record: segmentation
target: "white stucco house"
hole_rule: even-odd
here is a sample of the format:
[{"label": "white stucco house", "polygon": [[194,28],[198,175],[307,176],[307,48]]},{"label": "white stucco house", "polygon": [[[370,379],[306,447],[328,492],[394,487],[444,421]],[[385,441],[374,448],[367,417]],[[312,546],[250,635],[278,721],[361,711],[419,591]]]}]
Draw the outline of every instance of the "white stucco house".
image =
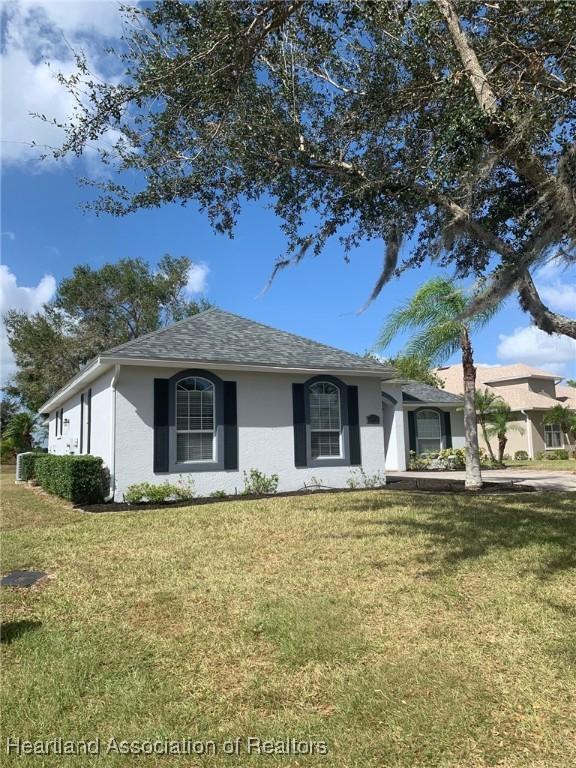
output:
[{"label": "white stucco house", "polygon": [[182,475],[193,478],[196,493],[203,496],[219,489],[232,494],[244,488],[244,471],[256,468],[268,474],[279,474],[279,490],[296,490],[316,480],[327,486],[344,488],[353,468],[362,466],[367,473],[384,472],[385,463],[380,382],[394,375],[394,371],[377,361],[338,350],[213,308],[176,324],[128,342],[99,355],[41,408],[49,423],[48,451],[54,453],[89,453],[100,456],[110,471],[112,497],[121,501],[128,485],[141,482],[176,482]]},{"label": "white stucco house", "polygon": [[313,483],[344,488],[353,471],[361,467],[368,474],[385,474],[386,469],[405,470],[409,450],[427,450],[456,445],[462,432],[459,397],[423,385],[399,380],[395,370],[372,358],[354,355],[214,308],[99,354],[41,408],[49,424],[48,451],[57,454],[90,454],[102,457],[111,477],[110,497],[120,502],[127,487],[138,482],[176,482],[184,477],[193,478],[196,494],[203,496],[219,490],[232,494],[244,488],[244,472],[253,468],[279,476],[279,491],[297,490]]}]

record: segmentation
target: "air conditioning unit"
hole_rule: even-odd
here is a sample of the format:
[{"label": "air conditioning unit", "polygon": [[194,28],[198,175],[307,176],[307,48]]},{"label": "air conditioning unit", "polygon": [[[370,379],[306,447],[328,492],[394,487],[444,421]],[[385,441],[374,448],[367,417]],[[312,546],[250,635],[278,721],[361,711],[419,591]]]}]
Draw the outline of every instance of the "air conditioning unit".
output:
[{"label": "air conditioning unit", "polygon": [[16,482],[23,482],[24,480],[22,476],[22,457],[33,452],[26,452],[24,453],[17,454],[16,461]]}]

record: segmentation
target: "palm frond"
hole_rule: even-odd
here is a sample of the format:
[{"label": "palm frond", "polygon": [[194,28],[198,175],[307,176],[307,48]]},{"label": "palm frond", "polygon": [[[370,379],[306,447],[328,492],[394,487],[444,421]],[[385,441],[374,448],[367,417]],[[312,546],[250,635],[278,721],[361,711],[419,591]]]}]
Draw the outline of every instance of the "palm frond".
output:
[{"label": "palm frond", "polygon": [[[396,335],[414,329],[420,329],[419,340],[425,336],[434,334],[439,327],[444,327],[444,335],[447,329],[446,323],[454,323],[455,317],[459,315],[467,302],[463,293],[450,279],[438,277],[424,283],[408,301],[390,314],[380,333],[376,346],[379,351],[387,348]],[[428,346],[432,351],[438,346],[432,339]],[[460,337],[460,329],[455,326],[450,329]],[[439,346],[444,345],[444,337]],[[434,354],[428,359],[434,359]]]}]

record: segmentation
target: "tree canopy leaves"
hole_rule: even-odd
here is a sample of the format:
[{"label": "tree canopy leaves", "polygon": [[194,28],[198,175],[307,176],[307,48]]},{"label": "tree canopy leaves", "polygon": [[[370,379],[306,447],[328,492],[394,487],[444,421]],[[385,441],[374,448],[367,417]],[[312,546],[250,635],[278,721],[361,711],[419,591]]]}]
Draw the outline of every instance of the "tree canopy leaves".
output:
[{"label": "tree canopy leaves", "polygon": [[177,258],[165,255],[154,270],[142,259],[126,259],[94,269],[87,265],[76,266],[71,277],[61,280],[54,301],[44,306],[43,311],[30,316],[15,310],[4,315],[9,342],[18,370],[5,389],[9,395],[19,398],[24,405],[34,411],[80,370],[82,366],[100,352],[165,325],[194,314],[211,306],[205,300],[191,301],[186,298],[185,292],[191,261],[186,257]]},{"label": "tree canopy leaves", "polygon": [[[515,289],[540,328],[576,336],[576,321],[549,311],[541,302],[529,269],[558,254],[568,263],[575,262],[576,200],[576,15],[571,0],[501,0],[496,3],[431,0],[416,3],[320,0],[216,0],[196,3],[160,0],[130,9],[124,48],[117,53],[126,77],[108,84],[92,77],[80,56],[78,73],[62,80],[77,99],[77,110],[55,155],[81,154],[88,144],[108,136],[102,159],[121,174],[111,182],[97,182],[101,192],[95,209],[118,215],[167,203],[196,201],[218,231],[231,233],[244,200],[260,199],[271,205],[281,220],[289,246],[276,262],[275,271],[322,249],[327,239],[338,234],[346,255],[364,239],[380,238],[385,245],[383,271],[371,295],[373,299],[394,274],[434,257],[460,275],[491,275],[469,311],[471,315]],[[311,228],[311,211],[320,223]]]}]

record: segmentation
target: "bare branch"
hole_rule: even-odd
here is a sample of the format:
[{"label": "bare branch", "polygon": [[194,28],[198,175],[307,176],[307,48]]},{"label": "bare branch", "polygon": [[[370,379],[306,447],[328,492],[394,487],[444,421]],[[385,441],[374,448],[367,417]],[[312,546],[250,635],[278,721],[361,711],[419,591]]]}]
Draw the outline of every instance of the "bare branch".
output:
[{"label": "bare branch", "polygon": [[556,333],[566,335],[576,340],[576,320],[572,319],[560,314],[552,312],[549,308],[544,305],[539,295],[530,273],[526,270],[522,275],[517,284],[518,288],[520,305],[522,309],[530,314],[537,327],[549,334]]}]

